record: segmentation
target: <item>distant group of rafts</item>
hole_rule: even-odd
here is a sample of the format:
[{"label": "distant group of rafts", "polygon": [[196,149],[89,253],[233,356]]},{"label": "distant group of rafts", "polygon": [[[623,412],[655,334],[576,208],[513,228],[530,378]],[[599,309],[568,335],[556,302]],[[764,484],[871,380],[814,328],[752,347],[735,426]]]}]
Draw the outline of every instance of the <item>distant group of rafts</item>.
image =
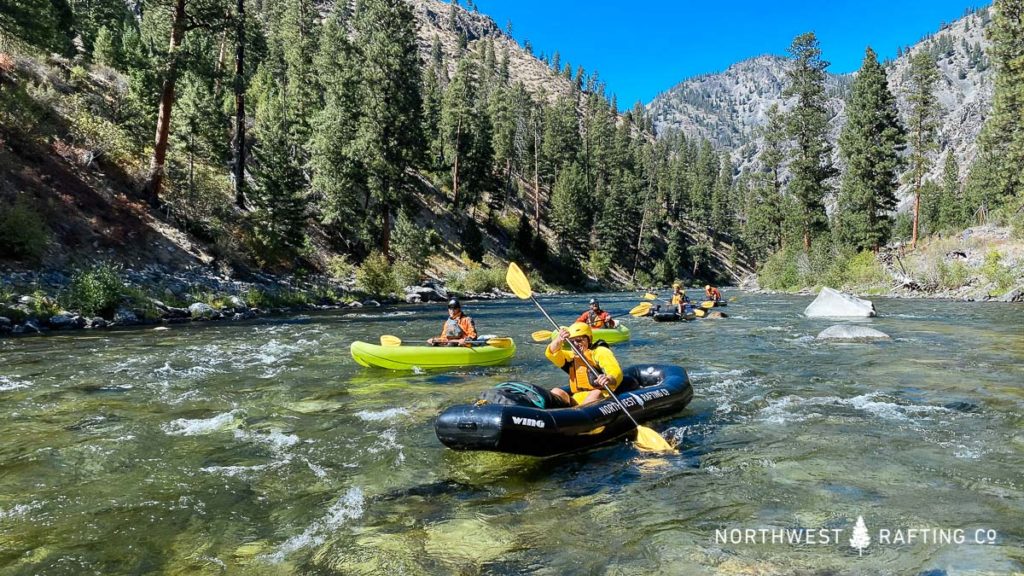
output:
[{"label": "distant group of rafts", "polygon": [[[483,392],[474,404],[453,406],[441,413],[434,426],[438,437],[447,447],[463,450],[486,450],[537,456],[550,456],[594,446],[632,433],[639,448],[662,451],[672,449],[661,436],[638,423],[683,409],[694,394],[684,368],[667,365],[631,366],[622,371],[608,346],[629,341],[630,329],[601,308],[599,301],[591,298],[588,309],[570,326],[557,326],[534,298],[525,277],[514,263],[508,273],[509,285],[520,298],[532,299],[557,330],[539,330],[530,335],[534,341],[549,343],[544,352],[549,360],[568,375],[568,385],[550,389],[521,382],[505,382]],[[396,336],[382,335],[379,344],[356,341],[351,346],[351,355],[362,366],[401,370],[431,369],[502,364],[513,357],[517,348],[511,337],[478,335],[473,319],[465,314],[458,299],[451,299],[441,335],[428,340],[426,345],[404,345]],[[651,303],[659,297],[651,292],[627,314],[638,318],[649,317],[658,322],[726,317],[712,308],[727,305],[717,288],[705,286],[705,300],[698,306],[689,301],[680,284],[673,285],[672,306],[665,310]]]}]

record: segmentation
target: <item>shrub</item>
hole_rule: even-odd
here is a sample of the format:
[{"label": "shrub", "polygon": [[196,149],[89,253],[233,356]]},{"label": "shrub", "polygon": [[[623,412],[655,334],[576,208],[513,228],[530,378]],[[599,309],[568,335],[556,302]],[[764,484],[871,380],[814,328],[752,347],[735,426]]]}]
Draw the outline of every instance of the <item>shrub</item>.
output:
[{"label": "shrub", "polygon": [[421,268],[409,262],[403,260],[395,261],[393,268],[393,275],[399,287],[410,286],[418,286],[421,278]]},{"label": "shrub", "polygon": [[1015,280],[1015,275],[1012,269],[1006,266],[1001,263],[1002,255],[999,251],[991,250],[986,254],[984,262],[981,268],[982,274],[991,282],[996,285],[999,294],[1004,293],[1012,287]]},{"label": "shrub", "polygon": [[71,310],[76,310],[85,315],[102,315],[110,318],[120,300],[125,287],[121,278],[119,268],[113,265],[105,263],[96,265],[90,269],[76,273],[73,277],[64,300],[65,307]]},{"label": "shrub", "polygon": [[888,282],[889,277],[878,261],[876,256],[873,252],[865,250],[859,253],[848,260],[846,276],[849,282],[856,284],[875,284]]},{"label": "shrub", "polygon": [[798,257],[803,254],[799,250],[791,248],[774,253],[767,259],[758,272],[758,280],[760,285],[771,290],[793,290],[798,289],[801,283],[801,276],[798,264]]},{"label": "shrub", "polygon": [[56,315],[61,312],[61,307],[57,301],[49,297],[40,290],[36,290],[33,294],[33,303],[32,305],[33,315],[39,318],[48,318]]},{"label": "shrub", "polygon": [[42,217],[30,204],[24,196],[20,195],[11,206],[0,206],[0,255],[15,259],[35,262],[39,260],[45,252],[50,236],[49,229]]},{"label": "shrub", "polygon": [[504,286],[505,282],[504,271],[496,268],[487,269],[481,268],[477,268],[467,272],[463,280],[463,287],[466,291],[473,292],[486,292],[496,287],[500,289]]},{"label": "shrub", "polygon": [[955,289],[963,286],[969,281],[969,272],[966,266],[960,261],[955,261],[951,264],[946,264],[942,259],[936,265],[936,280],[940,286],[946,289]]},{"label": "shrub", "polygon": [[347,255],[330,256],[327,261],[327,271],[330,278],[339,281],[348,281],[356,271],[356,266],[349,261]]},{"label": "shrub", "polygon": [[383,253],[375,251],[370,254],[356,273],[356,284],[363,290],[369,294],[377,296],[386,296],[392,293],[398,292],[399,288],[393,273],[391,264]]}]

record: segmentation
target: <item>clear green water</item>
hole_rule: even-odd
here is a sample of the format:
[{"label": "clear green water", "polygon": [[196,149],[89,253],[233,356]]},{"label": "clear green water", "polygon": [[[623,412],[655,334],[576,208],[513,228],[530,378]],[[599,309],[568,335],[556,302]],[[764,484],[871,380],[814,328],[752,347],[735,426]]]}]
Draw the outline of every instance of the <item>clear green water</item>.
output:
[{"label": "clear green water", "polygon": [[[861,321],[894,337],[876,344],[821,344],[811,338],[833,322],[799,315],[811,298],[738,294],[726,320],[671,324],[629,319],[635,340],[615,349],[622,364],[667,361],[689,369],[696,397],[686,411],[652,426],[680,443],[681,454],[664,458],[639,454],[625,442],[569,457],[545,460],[445,450],[435,439],[432,420],[443,407],[473,399],[482,388],[510,379],[561,384],[563,375],[545,362],[541,345],[527,343],[529,332],[545,327],[537,311],[517,301],[467,304],[482,331],[514,335],[520,347],[515,361],[504,367],[416,375],[362,369],[348,357],[348,343],[389,333],[410,340],[435,334],[445,314],[440,305],[272,321],[0,340],[0,574],[323,574],[428,573],[565,574],[864,574],[1002,574],[1024,571],[1024,306],[876,299],[882,318]],[[716,529],[842,528],[838,545],[784,545],[716,542]],[[966,544],[879,544],[877,529],[963,528]],[[542,300],[565,322],[584,308],[585,295]],[[856,517],[863,516],[873,542],[860,555],[848,543]],[[603,295],[606,310],[627,310],[638,302],[635,294]],[[995,544],[973,544],[977,528],[996,531]]]}]

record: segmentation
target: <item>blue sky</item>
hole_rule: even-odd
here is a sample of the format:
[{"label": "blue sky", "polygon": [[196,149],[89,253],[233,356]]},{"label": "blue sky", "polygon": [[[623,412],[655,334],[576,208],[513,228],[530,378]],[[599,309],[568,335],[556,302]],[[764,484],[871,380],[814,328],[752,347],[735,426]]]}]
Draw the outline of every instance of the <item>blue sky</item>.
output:
[{"label": "blue sky", "polygon": [[628,108],[638,99],[645,103],[682,80],[698,74],[721,71],[733,63],[762,54],[784,54],[795,35],[812,30],[819,39],[824,59],[831,63],[830,72],[843,73],[857,70],[869,44],[882,59],[895,57],[897,48],[912,45],[925,35],[937,31],[941,23],[957,20],[968,7],[989,5],[958,0],[842,0],[718,1],[668,0],[627,2],[606,0],[475,0],[478,9],[504,28],[509,19],[512,23],[514,37],[521,43],[528,38],[536,55],[559,52],[563,67],[568,60],[574,69],[581,64],[589,73],[596,69],[610,92],[618,95],[619,108]]}]

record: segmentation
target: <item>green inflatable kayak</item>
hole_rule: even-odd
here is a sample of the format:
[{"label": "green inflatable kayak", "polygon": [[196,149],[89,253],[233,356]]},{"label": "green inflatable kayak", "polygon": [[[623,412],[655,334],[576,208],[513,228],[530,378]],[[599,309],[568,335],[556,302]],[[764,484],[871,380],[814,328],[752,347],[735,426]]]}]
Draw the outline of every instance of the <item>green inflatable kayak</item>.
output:
[{"label": "green inflatable kayak", "polygon": [[629,328],[620,322],[618,322],[615,328],[601,328],[592,330],[594,340],[603,340],[609,344],[615,344],[629,341],[631,336]]},{"label": "green inflatable kayak", "polygon": [[[625,342],[629,340],[631,335],[629,328],[620,322],[618,322],[615,328],[606,328],[592,329],[593,337],[593,341],[603,340],[610,345]],[[554,339],[554,333],[550,338]],[[570,347],[566,343],[565,348]]]},{"label": "green inflatable kayak", "polygon": [[432,369],[468,366],[486,366],[500,364],[512,358],[516,351],[515,344],[509,339],[510,347],[499,347],[484,345],[469,347],[419,346],[384,346],[361,341],[352,342],[350,349],[353,359],[362,366],[384,368],[394,370]]}]

